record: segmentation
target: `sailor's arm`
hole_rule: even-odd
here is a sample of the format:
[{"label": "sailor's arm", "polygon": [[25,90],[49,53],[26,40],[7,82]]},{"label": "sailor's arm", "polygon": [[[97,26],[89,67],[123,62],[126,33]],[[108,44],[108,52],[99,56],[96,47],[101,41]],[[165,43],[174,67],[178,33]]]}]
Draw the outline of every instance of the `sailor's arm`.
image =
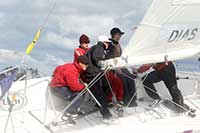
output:
[{"label": "sailor's arm", "polygon": [[67,81],[68,85],[69,86],[71,90],[76,91],[80,91],[85,88],[85,85],[80,82],[79,78],[76,74],[72,72],[71,75],[72,76],[66,76],[65,79]]},{"label": "sailor's arm", "polygon": [[143,73],[149,70],[153,65],[154,64],[145,64],[143,65],[137,69],[138,74],[139,73]]}]

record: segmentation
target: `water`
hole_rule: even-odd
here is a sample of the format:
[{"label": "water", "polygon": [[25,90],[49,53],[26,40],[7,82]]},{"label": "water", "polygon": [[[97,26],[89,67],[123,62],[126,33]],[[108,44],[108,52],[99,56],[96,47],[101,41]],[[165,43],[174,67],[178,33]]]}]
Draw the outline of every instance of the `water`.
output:
[{"label": "water", "polygon": [[199,62],[197,58],[192,58],[194,59],[188,59],[177,61],[175,62],[177,70],[180,71],[187,71],[192,72],[190,71],[195,72],[200,72],[200,60]]}]

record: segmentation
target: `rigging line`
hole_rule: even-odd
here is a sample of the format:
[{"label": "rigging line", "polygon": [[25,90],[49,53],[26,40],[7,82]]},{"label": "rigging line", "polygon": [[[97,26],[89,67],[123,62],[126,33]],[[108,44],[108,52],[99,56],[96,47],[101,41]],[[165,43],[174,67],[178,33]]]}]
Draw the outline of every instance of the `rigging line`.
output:
[{"label": "rigging line", "polygon": [[[56,6],[57,0],[55,0],[53,4],[46,17],[44,20],[44,22],[41,27],[43,29],[47,26],[49,19],[52,13]],[[49,0],[49,2],[50,2],[50,1]]]},{"label": "rigging line", "polygon": [[[133,100],[136,95],[137,95],[138,89],[136,89],[135,93],[133,95],[127,105],[128,108],[129,106]],[[135,79],[126,74],[122,72],[120,72],[121,74],[130,79],[134,81],[135,83]],[[143,79],[141,79],[142,82],[146,79],[149,73],[147,73]],[[136,88],[136,85],[135,86]]]},{"label": "rigging line", "polygon": [[[57,0],[55,0],[53,4],[46,17],[45,19],[44,17],[44,22],[41,26],[39,30],[40,30],[41,33],[41,29],[42,31],[46,26],[48,22],[50,16],[54,9],[55,9]],[[25,59],[27,55],[27,54],[23,56],[22,57],[21,63],[23,64],[26,64]],[[34,43],[28,45],[34,47],[34,45],[31,45]],[[37,41],[40,35],[39,33],[37,40],[36,41]],[[39,31],[38,31],[36,35],[37,35]],[[35,38],[34,37],[34,39],[35,39]],[[35,42],[35,43],[36,43],[37,42]],[[31,49],[31,51],[32,51],[32,50]]]},{"label": "rigging line", "polygon": [[[55,1],[52,7],[49,11],[45,19],[44,18],[44,22],[41,27],[44,28],[45,27],[50,16],[50,15],[56,6],[56,4],[57,0],[55,0]],[[3,39],[4,37],[5,39],[8,35],[8,32],[4,33]],[[24,6],[27,4],[22,4],[23,6],[19,8],[24,9]],[[15,25],[17,21],[14,21],[14,24],[12,22],[12,26],[13,25]],[[52,2],[50,1],[52,0],[48,0],[48,3]],[[17,15],[15,15],[15,17],[13,19],[17,17]],[[22,9],[22,11],[23,11],[23,10]],[[1,38],[1,40],[2,40],[2,39]]]},{"label": "rigging line", "polygon": [[[131,80],[136,80],[123,72],[121,71],[119,72],[128,78],[133,79]],[[144,81],[147,77],[149,74],[148,72],[143,79],[140,81],[144,82]],[[136,74],[132,74],[135,75],[136,77]]]},{"label": "rigging line", "polygon": [[[129,106],[133,100],[133,99],[137,94],[139,90],[140,89],[136,89],[136,90],[132,97],[127,105],[128,108]],[[119,72],[122,74],[128,78],[129,78],[134,81],[135,81],[133,78],[126,74],[122,72]],[[159,118],[163,118],[163,115],[158,113],[159,112],[154,112],[153,114],[153,111],[151,115],[150,113],[151,116],[156,117],[152,115],[155,113],[156,113],[161,117]],[[149,73],[148,73],[143,77],[145,78],[141,79],[142,82],[146,79]],[[165,118],[165,115],[163,112],[164,116]],[[136,110],[135,111],[136,113]]]},{"label": "rigging line", "polygon": [[[99,72],[92,80],[88,85],[89,86],[87,86],[80,92],[79,93],[68,105],[64,108],[65,109],[61,111],[63,112],[59,113],[53,120],[52,119],[48,125],[54,122],[55,122],[55,121],[59,116],[63,115],[63,114],[67,109],[68,111],[68,108],[72,106],[78,99],[88,91],[89,88],[90,90],[92,86],[96,83],[105,75],[108,70],[108,68],[103,72]],[[96,99],[95,97],[94,101]]]},{"label": "rigging line", "polygon": [[[166,100],[177,106],[185,111],[189,111],[190,110],[186,108],[181,105],[180,105],[176,103],[170,99],[169,98],[165,98],[165,96],[164,96],[158,92],[155,91],[150,88],[151,87],[146,86],[143,84],[145,88],[146,88],[152,92],[156,94],[158,94]],[[134,80],[132,78],[129,79]],[[124,72],[124,74],[125,74],[125,73]]]},{"label": "rigging line", "polygon": [[105,77],[107,82],[109,86],[109,88],[113,96],[114,100],[114,102],[113,100],[114,104],[117,104],[117,100],[118,102],[116,95],[113,90],[110,82],[108,78],[107,74],[106,72]]}]

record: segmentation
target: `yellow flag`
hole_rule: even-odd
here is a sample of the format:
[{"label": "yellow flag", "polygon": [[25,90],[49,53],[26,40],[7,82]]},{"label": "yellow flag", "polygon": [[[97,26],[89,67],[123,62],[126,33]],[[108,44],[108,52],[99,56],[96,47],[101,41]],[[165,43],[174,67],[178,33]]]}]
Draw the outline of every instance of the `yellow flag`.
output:
[{"label": "yellow flag", "polygon": [[26,54],[29,55],[30,55],[31,52],[38,40],[41,33],[41,27],[36,34],[33,40],[28,46],[26,50]]}]

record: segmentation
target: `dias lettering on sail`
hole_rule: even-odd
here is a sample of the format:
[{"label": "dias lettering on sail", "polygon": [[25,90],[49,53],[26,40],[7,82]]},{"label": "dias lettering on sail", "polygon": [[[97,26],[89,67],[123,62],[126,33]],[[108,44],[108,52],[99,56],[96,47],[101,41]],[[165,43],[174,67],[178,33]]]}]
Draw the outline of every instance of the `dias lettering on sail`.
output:
[{"label": "dias lettering on sail", "polygon": [[[163,62],[167,60],[177,60],[187,58],[195,55],[200,52],[200,14],[199,16],[200,8],[200,0],[154,0],[142,21],[138,26],[133,36],[126,47],[123,52],[123,57],[127,57],[127,65],[137,65],[150,63]],[[118,65],[123,62],[122,60],[118,59]]]}]

